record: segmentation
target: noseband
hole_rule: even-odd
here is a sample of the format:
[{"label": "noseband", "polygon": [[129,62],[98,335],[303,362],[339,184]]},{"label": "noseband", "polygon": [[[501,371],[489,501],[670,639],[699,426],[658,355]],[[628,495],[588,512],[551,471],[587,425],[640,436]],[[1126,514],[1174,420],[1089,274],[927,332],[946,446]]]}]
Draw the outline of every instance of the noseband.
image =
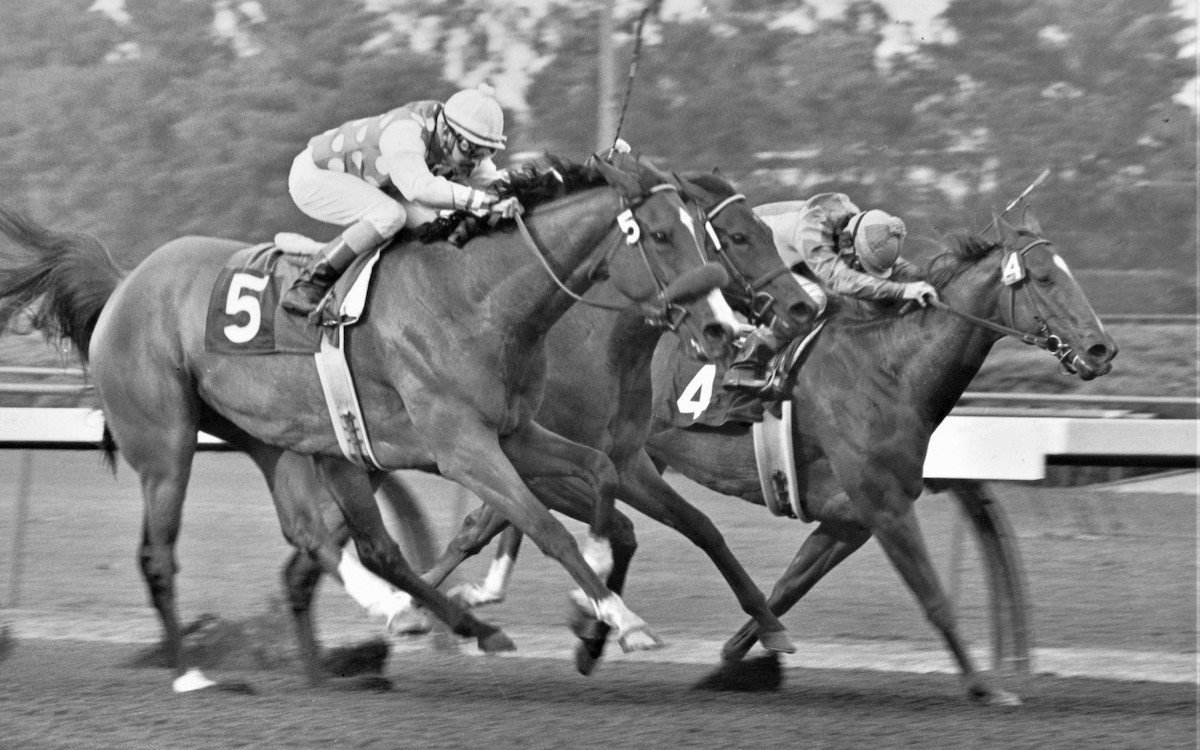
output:
[{"label": "noseband", "polygon": [[771,294],[759,291],[776,278],[789,272],[787,268],[781,264],[779,268],[770,271],[757,278],[751,279],[738,264],[735,258],[723,248],[712,222],[720,212],[733,203],[746,201],[744,194],[736,194],[722,200],[706,212],[706,220],[705,227],[719,260],[729,273],[731,280],[742,289],[739,293],[727,293],[728,297],[744,304],[749,321],[755,325],[768,325],[774,316],[773,309],[775,300]]}]

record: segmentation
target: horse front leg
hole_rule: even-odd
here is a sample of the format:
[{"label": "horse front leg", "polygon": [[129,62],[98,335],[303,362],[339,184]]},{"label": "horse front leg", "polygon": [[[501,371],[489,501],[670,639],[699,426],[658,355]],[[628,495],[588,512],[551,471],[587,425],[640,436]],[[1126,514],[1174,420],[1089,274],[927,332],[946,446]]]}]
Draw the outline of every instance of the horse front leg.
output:
[{"label": "horse front leg", "polygon": [[882,548],[921,605],[929,622],[939,631],[959,666],[970,697],[990,705],[1019,705],[1020,701],[1014,694],[992,687],[989,681],[977,670],[968,648],[960,634],[952,604],[941,585],[931,560],[912,504],[908,503],[906,508],[898,511],[879,513],[870,525]]},{"label": "horse front leg", "polygon": [[[608,590],[618,594],[622,591],[637,544],[632,523],[614,508],[618,474],[608,457],[598,451],[565,439],[535,423],[529,423],[528,427],[502,442],[502,447],[534,492],[546,506],[591,524],[584,545],[583,554],[589,565],[599,575],[605,577]],[[574,602],[573,630],[580,639],[575,655],[576,667],[582,674],[590,674],[600,660],[610,628],[592,612],[581,590],[572,594]],[[625,651],[632,650],[627,641],[632,636],[643,637],[638,631],[619,632],[618,639]]]},{"label": "horse front leg", "polygon": [[327,488],[331,490],[341,510],[357,548],[361,565],[344,551],[336,565],[337,572],[348,593],[362,603],[391,595],[391,591],[378,580],[380,576],[388,583],[412,595],[447,625],[456,635],[475,638],[480,649],[486,652],[513,650],[515,645],[500,629],[477,619],[469,611],[423,580],[411,569],[393,538],[389,535],[374,496],[373,487],[365,472],[340,458],[322,457],[315,459]]},{"label": "horse front leg", "polygon": [[[439,459],[439,467],[443,475],[460,483],[494,508],[524,534],[530,537],[546,555],[558,561],[579,586],[594,615],[617,630],[623,649],[640,650],[661,647],[661,641],[650,632],[646,623],[626,606],[619,595],[606,586],[565,527],[556,519],[526,484],[514,463],[501,448],[497,436],[482,425],[466,420],[452,425],[452,417],[443,413],[438,423],[452,440],[444,446]],[[615,479],[615,471],[604,455],[582,447],[541,428],[535,428],[534,433],[543,438],[539,448],[555,456],[563,443],[573,447],[571,454],[585,456],[597,467],[608,465],[608,481]],[[533,448],[539,445],[538,441],[515,440],[506,442],[522,464],[530,458],[536,465],[539,459],[524,452],[522,447]],[[589,554],[600,565],[604,563],[602,554]],[[578,477],[581,469],[576,465],[568,474]]]},{"label": "horse front leg", "polygon": [[679,532],[707,554],[726,580],[745,612],[751,616],[757,638],[768,650],[789,653],[796,650],[783,625],[769,606],[765,596],[729,548],[722,534],[707,516],[693,506],[663,479],[646,453],[640,450],[621,468],[621,499],[642,513]]},{"label": "horse front leg", "polygon": [[[787,612],[826,574],[860,548],[870,537],[870,532],[853,524],[821,523],[804,541],[787,568],[775,584],[768,599],[768,604],[775,615],[780,616]],[[726,642],[722,650],[722,657],[727,663],[741,660],[760,637],[758,621],[750,619]]]}]

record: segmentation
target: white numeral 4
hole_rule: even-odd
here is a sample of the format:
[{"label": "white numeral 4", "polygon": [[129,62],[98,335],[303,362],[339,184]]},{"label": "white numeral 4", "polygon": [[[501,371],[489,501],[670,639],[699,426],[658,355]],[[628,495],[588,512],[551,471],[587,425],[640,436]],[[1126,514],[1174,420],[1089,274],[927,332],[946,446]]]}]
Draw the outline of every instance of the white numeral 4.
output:
[{"label": "white numeral 4", "polygon": [[707,364],[702,366],[680,395],[676,403],[681,414],[692,414],[693,420],[697,419],[707,408],[711,401],[717,366],[713,364]]}]

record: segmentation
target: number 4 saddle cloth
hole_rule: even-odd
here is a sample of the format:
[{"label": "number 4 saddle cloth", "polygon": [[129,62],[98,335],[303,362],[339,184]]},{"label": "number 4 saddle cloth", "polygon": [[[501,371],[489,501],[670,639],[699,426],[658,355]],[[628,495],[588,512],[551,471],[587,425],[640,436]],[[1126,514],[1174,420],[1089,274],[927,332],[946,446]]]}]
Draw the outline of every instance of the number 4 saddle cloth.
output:
[{"label": "number 4 saddle cloth", "polygon": [[[655,380],[653,407],[655,420],[678,427],[720,427],[751,424],[763,421],[764,402],[755,394],[742,390],[724,389],[721,384],[725,371],[716,365],[702,363],[687,355],[674,337],[665,337],[655,354],[654,376]],[[806,352],[808,345],[820,328],[809,337],[793,340],[774,356],[767,366],[768,372],[780,371],[784,376],[785,386]]]},{"label": "number 4 saddle cloth", "polygon": [[354,322],[330,311],[338,311],[363,272],[372,266],[379,253],[368,253],[357,259],[335,284],[321,311],[319,325],[308,318],[287,313],[278,306],[282,294],[300,274],[311,255],[284,249],[272,242],[248,247],[233,254],[221,271],[212,290],[206,316],[205,347],[208,352],[239,355],[257,355],[277,353],[311,354],[320,350],[321,338],[327,327]]}]

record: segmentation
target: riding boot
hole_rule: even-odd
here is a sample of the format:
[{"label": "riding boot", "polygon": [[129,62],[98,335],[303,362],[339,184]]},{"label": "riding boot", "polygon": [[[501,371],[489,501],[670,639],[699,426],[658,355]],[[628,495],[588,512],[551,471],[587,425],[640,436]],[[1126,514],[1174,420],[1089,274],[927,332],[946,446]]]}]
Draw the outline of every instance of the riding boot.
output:
[{"label": "riding boot", "polygon": [[722,387],[733,390],[747,390],[759,393],[770,385],[766,372],[766,366],[778,348],[778,340],[769,329],[759,327],[750,333],[745,339],[734,360],[727,369],[722,380]]},{"label": "riding boot", "polygon": [[350,246],[343,237],[339,236],[315,254],[292,285],[282,297],[281,307],[289,313],[307,316],[316,311],[334,283],[358,255]]}]

